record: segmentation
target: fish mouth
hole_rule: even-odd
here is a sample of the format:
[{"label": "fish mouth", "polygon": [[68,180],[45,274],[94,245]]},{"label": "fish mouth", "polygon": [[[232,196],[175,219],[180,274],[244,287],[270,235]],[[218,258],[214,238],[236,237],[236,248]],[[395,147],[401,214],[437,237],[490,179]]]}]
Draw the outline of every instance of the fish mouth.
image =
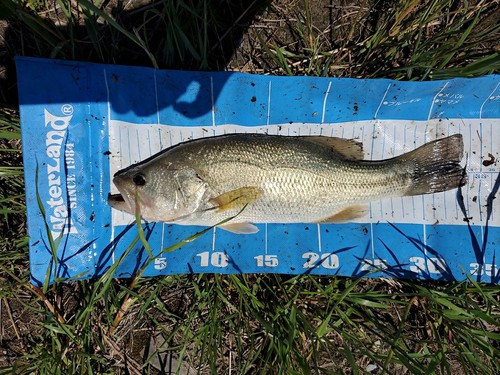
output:
[{"label": "fish mouth", "polygon": [[131,187],[127,179],[122,176],[115,174],[113,182],[118,191],[116,194],[108,193],[108,200],[107,198],[108,205],[117,210],[128,213],[134,215],[136,206],[134,196],[132,196],[130,191]]},{"label": "fish mouth", "polygon": [[133,216],[138,215],[144,218],[144,214],[148,215],[155,203],[153,199],[149,196],[148,191],[144,191],[141,187],[136,185],[129,176],[115,175],[113,179],[113,182],[117,190],[116,194],[113,194],[116,190],[108,193],[108,200],[107,198],[108,205],[117,210],[133,215]]},{"label": "fish mouth", "polygon": [[[148,209],[152,206],[153,202],[142,194],[136,192],[132,194],[126,189],[119,189],[119,193],[115,194],[108,193],[108,197],[107,199],[108,205],[117,210],[128,213],[132,215],[138,214],[142,216],[144,212],[143,211]],[[118,186],[118,184],[114,184]]]},{"label": "fish mouth", "polygon": [[107,201],[109,206],[120,211],[126,212],[132,214],[134,214],[134,208],[131,204],[131,203],[130,199],[127,199],[127,197],[119,193],[120,194],[113,194],[109,193]]},{"label": "fish mouth", "polygon": [[113,205],[118,203],[125,202],[125,201],[124,197],[120,194],[113,194],[109,193],[108,196],[108,202],[112,207]]}]

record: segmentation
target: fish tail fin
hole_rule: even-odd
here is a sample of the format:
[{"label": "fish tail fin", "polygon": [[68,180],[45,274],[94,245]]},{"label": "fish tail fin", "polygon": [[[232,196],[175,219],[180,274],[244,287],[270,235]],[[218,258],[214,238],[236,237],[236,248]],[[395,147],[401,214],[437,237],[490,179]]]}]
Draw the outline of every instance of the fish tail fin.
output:
[{"label": "fish tail fin", "polygon": [[401,156],[404,161],[413,164],[413,172],[410,185],[404,195],[417,195],[435,193],[449,190],[460,187],[465,185],[467,181],[467,175],[464,167],[459,164],[463,156],[463,138],[461,134],[457,134],[430,142],[412,151]]}]

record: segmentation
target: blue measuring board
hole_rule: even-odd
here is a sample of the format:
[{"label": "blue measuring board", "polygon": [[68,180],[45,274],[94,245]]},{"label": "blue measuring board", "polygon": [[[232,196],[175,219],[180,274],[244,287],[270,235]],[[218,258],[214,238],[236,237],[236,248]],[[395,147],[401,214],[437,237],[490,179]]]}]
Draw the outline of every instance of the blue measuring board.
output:
[{"label": "blue measuring board", "polygon": [[[21,57],[16,60],[19,89],[32,283],[39,285],[54,278],[81,279],[98,277],[115,264],[115,277],[131,277],[144,267],[144,276],[206,272],[223,273],[269,273],[385,277],[432,280],[464,280],[469,276],[479,281],[499,283],[500,215],[498,193],[500,185],[500,75],[429,82],[401,82],[384,79],[356,79],[264,76],[232,72],[198,72],[153,70],[149,68],[106,65]],[[461,189],[430,195],[379,200],[371,203],[369,215],[354,222],[343,224],[258,224],[259,232],[251,235],[238,235],[216,228],[171,253],[161,251],[204,228],[151,222],[142,224],[153,256],[149,256],[141,241],[135,242],[138,231],[133,216],[109,208],[107,194],[117,192],[111,181],[115,172],[185,140],[236,132],[253,132],[286,135],[320,135],[356,139],[364,144],[365,160],[389,159],[435,139],[457,133],[463,134],[466,154],[463,161],[469,176],[469,183]]]}]

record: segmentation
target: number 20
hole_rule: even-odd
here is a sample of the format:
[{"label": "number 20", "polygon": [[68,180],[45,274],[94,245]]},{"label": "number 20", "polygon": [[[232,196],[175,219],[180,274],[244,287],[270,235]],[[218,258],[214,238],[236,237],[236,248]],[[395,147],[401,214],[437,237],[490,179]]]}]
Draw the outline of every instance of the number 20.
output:
[{"label": "number 20", "polygon": [[[335,269],[339,267],[339,260],[337,254],[319,254],[312,252],[307,252],[302,255],[302,258],[308,260],[301,266],[304,268],[314,268],[318,266],[322,266],[323,268],[330,269]],[[318,262],[321,258],[321,262],[319,265]]]}]

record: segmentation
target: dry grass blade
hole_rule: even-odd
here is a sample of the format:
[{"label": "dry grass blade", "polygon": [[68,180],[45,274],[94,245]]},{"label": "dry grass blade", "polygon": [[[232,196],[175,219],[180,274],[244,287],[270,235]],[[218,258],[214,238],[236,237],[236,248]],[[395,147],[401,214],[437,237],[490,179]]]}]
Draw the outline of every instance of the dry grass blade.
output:
[{"label": "dry grass blade", "polygon": [[64,318],[60,312],[49,300],[49,299],[41,289],[41,288],[35,286],[31,284],[26,284],[28,288],[31,291],[37,296],[41,299],[46,306],[49,312],[50,312],[55,315],[55,316],[59,322],[59,323],[63,324],[65,323],[65,319]]},{"label": "dry grass blade", "polygon": [[[9,305],[9,301],[4,296],[0,302],[0,304],[3,302],[3,306],[5,306],[9,320],[10,320],[16,336],[19,341],[22,342],[21,339],[21,337],[15,321],[14,321],[11,310]],[[1,307],[0,305],[0,317],[1,317]],[[24,348],[24,344],[22,344],[23,346]],[[1,342],[1,337],[0,340]]]}]

